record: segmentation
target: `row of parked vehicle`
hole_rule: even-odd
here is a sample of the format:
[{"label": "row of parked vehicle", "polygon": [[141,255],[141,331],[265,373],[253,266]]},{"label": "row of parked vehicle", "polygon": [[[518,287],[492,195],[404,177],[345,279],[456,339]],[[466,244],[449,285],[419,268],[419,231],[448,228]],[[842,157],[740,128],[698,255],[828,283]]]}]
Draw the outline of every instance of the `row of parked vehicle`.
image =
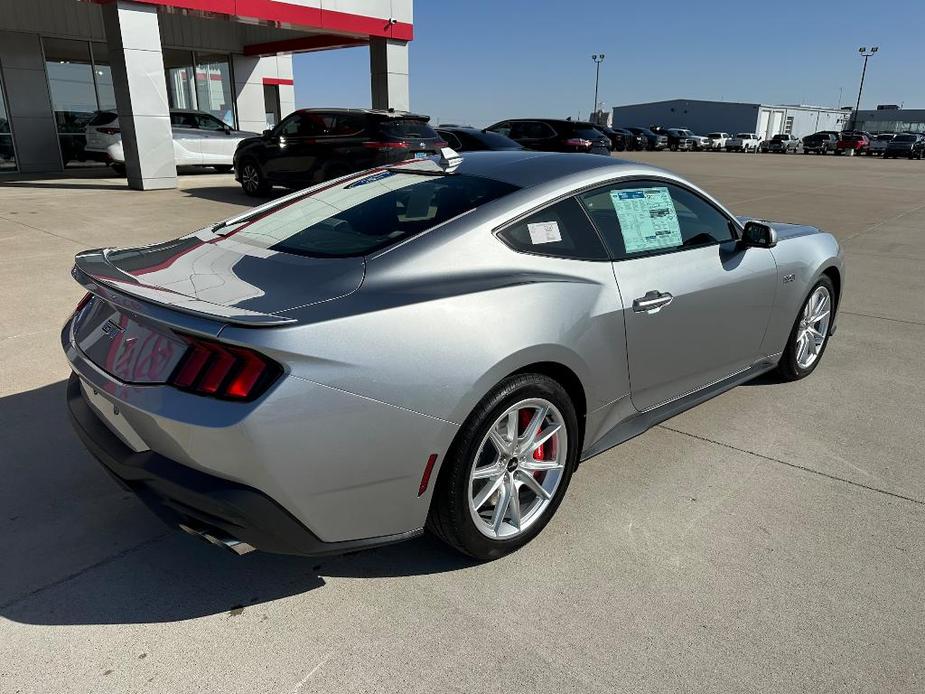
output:
[{"label": "row of parked vehicle", "polygon": [[[699,136],[687,128],[639,127],[615,128],[570,119],[522,118],[503,120],[483,129],[451,124],[431,125],[427,116],[403,112],[367,109],[300,109],[261,134],[234,130],[211,114],[177,109],[170,113],[175,157],[177,166],[210,166],[219,171],[232,171],[247,195],[265,196],[273,186],[303,187],[375,166],[433,155],[446,145],[457,151],[528,149],[542,151],[575,152],[608,155],[613,151],[647,150],[756,152],[862,154],[925,159],[925,136],[909,133],[871,135],[864,132],[821,131],[800,139],[785,133],[765,139],[753,133],[729,134],[721,131]],[[102,110],[86,126],[86,155],[107,162],[119,173],[125,172],[125,158],[117,113]]]}]

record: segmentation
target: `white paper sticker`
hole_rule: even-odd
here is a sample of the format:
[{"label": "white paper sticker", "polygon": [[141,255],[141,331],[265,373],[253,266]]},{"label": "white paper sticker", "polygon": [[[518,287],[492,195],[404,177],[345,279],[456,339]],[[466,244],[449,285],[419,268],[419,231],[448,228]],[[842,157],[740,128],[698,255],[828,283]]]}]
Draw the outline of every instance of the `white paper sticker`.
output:
[{"label": "white paper sticker", "polygon": [[611,199],[618,217],[626,251],[628,253],[676,247],[683,245],[676,211],[668,189],[663,186],[637,189],[625,189],[611,191]]},{"label": "white paper sticker", "polygon": [[530,223],[527,225],[531,241],[534,245],[557,242],[562,240],[560,231],[557,222],[553,221],[548,222]]}]

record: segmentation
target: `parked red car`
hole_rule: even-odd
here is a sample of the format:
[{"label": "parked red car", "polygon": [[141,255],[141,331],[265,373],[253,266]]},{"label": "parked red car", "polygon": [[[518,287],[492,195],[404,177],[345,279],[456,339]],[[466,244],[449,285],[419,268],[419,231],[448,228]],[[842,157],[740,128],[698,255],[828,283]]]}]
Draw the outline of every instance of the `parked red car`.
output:
[{"label": "parked red car", "polygon": [[870,153],[870,140],[867,135],[856,133],[842,133],[836,145],[835,154],[838,155],[845,154],[850,155]]}]

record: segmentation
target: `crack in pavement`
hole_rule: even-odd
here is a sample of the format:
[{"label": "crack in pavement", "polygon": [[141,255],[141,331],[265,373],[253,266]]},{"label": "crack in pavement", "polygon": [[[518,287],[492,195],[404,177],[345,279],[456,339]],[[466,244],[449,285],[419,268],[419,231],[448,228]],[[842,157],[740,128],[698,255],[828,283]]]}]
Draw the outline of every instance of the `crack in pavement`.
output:
[{"label": "crack in pavement", "polygon": [[864,313],[849,311],[840,308],[837,315],[850,315],[894,322],[920,326],[925,326],[925,322],[905,319],[900,319]]},{"label": "crack in pavement", "polygon": [[868,485],[817,470],[806,466],[776,458],[706,437],[694,434],[660,424],[658,427],[678,434],[733,450],[792,468],[863,489],[888,496],[915,504],[925,506],[925,501]]},{"label": "crack in pavement", "polygon": [[4,610],[37,595],[66,583],[88,572],[118,560],[136,551],[172,535],[172,531],[167,531],[139,543],[82,568],[61,578],[39,587],[27,593],[20,595],[0,604],[0,610]]}]

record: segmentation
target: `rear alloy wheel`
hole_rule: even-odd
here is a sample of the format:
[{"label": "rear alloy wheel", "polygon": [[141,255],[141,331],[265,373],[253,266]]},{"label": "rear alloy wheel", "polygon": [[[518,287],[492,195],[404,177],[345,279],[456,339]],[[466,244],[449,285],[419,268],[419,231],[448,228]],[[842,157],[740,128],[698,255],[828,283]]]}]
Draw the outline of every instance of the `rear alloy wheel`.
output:
[{"label": "rear alloy wheel", "polygon": [[577,462],[579,442],[577,416],[568,395],[560,385],[548,377],[536,374],[525,374],[508,378],[486,396],[464,425],[444,463],[432,502],[428,528],[437,536],[460,551],[479,560],[498,558],[526,544],[546,526],[561,502]]},{"label": "rear alloy wheel", "polygon": [[245,161],[241,168],[241,184],[242,188],[247,195],[255,197],[262,197],[267,195],[270,191],[270,187],[256,163],[249,161]]},{"label": "rear alloy wheel", "polygon": [[833,284],[828,277],[823,276],[813,288],[805,302],[801,311],[796,320],[789,340],[778,366],[778,373],[785,380],[789,381],[802,379],[812,373],[821,359],[827,345],[835,304],[835,296]]}]

